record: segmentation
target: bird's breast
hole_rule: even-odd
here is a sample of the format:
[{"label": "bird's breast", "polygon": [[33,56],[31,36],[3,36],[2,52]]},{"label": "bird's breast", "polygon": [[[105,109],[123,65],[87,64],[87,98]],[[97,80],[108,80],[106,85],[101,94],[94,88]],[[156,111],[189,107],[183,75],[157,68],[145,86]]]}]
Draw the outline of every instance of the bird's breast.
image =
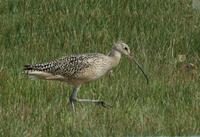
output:
[{"label": "bird's breast", "polygon": [[95,60],[91,61],[91,63],[90,67],[89,67],[84,70],[83,69],[84,73],[83,74],[88,78],[90,79],[88,80],[94,80],[99,78],[106,74],[106,73],[115,67],[119,64],[119,60],[114,60],[114,61],[111,59],[107,57],[106,58],[102,58]]},{"label": "bird's breast", "polygon": [[106,56],[99,58],[101,57],[96,58],[96,59],[94,58],[87,60],[89,65],[85,68],[76,73],[76,74],[73,78],[68,80],[69,82],[73,84],[73,83],[76,84],[82,84],[87,83],[91,81],[97,80],[98,79],[104,75],[109,71],[115,67],[119,64],[119,60],[114,59]]}]

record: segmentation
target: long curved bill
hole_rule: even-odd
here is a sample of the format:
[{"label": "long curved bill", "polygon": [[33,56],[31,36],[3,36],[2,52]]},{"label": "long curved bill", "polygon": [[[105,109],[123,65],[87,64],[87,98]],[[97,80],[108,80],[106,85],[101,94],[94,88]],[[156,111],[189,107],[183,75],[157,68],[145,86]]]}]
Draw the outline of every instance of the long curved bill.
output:
[{"label": "long curved bill", "polygon": [[140,65],[137,61],[136,59],[135,61],[135,58],[131,56],[128,56],[130,60],[132,60],[136,63],[138,67],[142,72],[147,82],[148,85],[149,81],[149,80],[147,75],[144,71]]}]

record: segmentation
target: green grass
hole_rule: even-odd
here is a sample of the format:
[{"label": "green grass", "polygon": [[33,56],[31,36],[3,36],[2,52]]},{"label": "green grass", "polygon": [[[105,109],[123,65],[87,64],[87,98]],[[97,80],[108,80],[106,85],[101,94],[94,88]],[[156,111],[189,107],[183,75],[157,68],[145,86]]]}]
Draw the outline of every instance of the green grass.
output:
[{"label": "green grass", "polygon": [[[198,64],[200,59],[199,55],[200,51],[200,15],[198,11],[192,10],[191,1],[185,0],[108,0],[106,1],[88,0],[0,0],[0,59],[0,136],[5,137],[20,137],[24,136],[31,137],[45,137],[78,136],[82,137],[95,136],[101,137],[106,136],[141,136],[150,135],[154,136],[163,135],[200,135],[200,86]],[[123,58],[120,64],[114,71],[114,76],[110,78],[107,76],[97,81],[82,87],[78,95],[81,98],[99,98],[108,102],[114,106],[110,109],[106,109],[93,105],[83,105],[77,104],[75,114],[67,104],[69,95],[71,91],[71,87],[64,83],[49,81],[32,81],[22,74],[22,69],[24,64],[45,62],[69,54],[92,52],[101,52],[107,54],[111,48],[113,43],[118,40],[122,40],[128,44],[139,61],[148,73],[150,78],[150,84],[146,85],[145,80],[135,65],[131,65],[126,58]],[[180,65],[176,62],[178,54],[183,54],[187,55],[186,63],[190,62],[197,65],[197,74],[191,79],[187,78],[193,73],[191,72],[186,74],[178,69]]]}]

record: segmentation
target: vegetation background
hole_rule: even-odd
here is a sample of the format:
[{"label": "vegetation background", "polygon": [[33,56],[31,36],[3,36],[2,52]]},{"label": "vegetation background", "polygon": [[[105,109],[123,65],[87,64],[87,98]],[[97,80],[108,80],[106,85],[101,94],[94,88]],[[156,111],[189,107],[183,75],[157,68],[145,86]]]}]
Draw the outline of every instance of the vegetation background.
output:
[{"label": "vegetation background", "polygon": [[[188,0],[79,0],[0,0],[0,117],[0,136],[5,137],[44,137],[79,136],[83,137],[94,136],[141,136],[150,135],[154,136],[163,135],[196,135],[200,134],[200,89],[198,64],[200,59],[199,55],[200,51],[200,13],[192,9],[192,2]],[[80,98],[97,98],[105,100],[114,106],[110,109],[106,109],[93,105],[83,105],[77,104],[75,113],[67,106],[68,98],[72,88],[65,83],[49,81],[31,81],[22,73],[23,65],[31,63],[39,63],[44,62],[70,54],[90,52],[101,52],[107,54],[111,48],[113,43],[121,39],[128,44],[139,61],[150,77],[150,84],[146,86],[146,82],[142,75],[135,65],[131,65],[127,58],[123,58],[120,64],[114,71],[115,75],[110,78],[107,76],[90,84],[83,86],[78,94]],[[178,58],[179,55],[186,55],[186,60],[182,63]]]}]

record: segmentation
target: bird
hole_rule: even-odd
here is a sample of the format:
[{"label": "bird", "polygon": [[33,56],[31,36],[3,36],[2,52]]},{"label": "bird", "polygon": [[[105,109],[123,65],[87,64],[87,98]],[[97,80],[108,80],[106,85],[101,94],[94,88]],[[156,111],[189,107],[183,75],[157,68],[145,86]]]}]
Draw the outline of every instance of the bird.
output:
[{"label": "bird", "polygon": [[72,85],[72,91],[69,97],[69,102],[71,105],[74,111],[75,111],[75,102],[86,103],[91,103],[98,104],[104,107],[107,107],[112,106],[101,100],[81,99],[77,98],[77,94],[81,86],[85,84],[89,83],[98,79],[105,75],[107,73],[111,71],[116,67],[117,67],[120,61],[122,54],[127,56],[129,59],[134,61],[137,65],[144,75],[146,79],[148,85],[148,77],[146,73],[145,73],[140,65],[136,60],[131,54],[130,49],[128,45],[122,41],[117,41],[119,42],[114,43],[112,47],[110,52],[107,55],[99,53],[93,53],[77,54],[65,56],[45,63],[33,64],[24,65],[24,72],[28,75],[33,79],[53,80],[58,81],[66,82],[68,85]]}]

